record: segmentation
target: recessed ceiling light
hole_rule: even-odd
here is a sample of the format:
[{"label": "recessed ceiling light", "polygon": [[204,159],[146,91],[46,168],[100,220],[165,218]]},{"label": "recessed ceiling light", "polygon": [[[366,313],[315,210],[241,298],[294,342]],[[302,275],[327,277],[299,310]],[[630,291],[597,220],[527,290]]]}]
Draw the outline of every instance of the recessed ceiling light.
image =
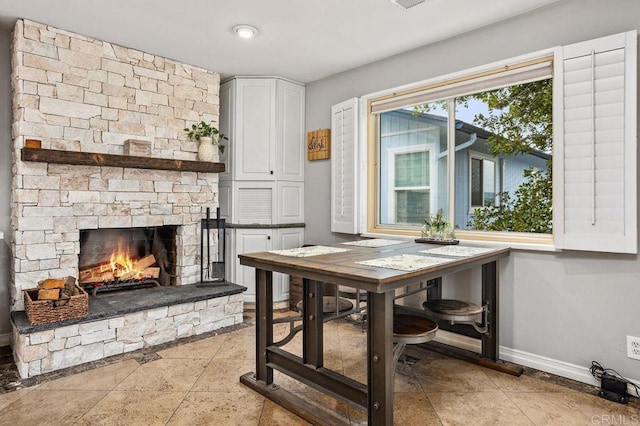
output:
[{"label": "recessed ceiling light", "polygon": [[423,3],[427,0],[390,0],[392,4],[393,3],[405,9],[408,9]]},{"label": "recessed ceiling light", "polygon": [[246,39],[254,38],[259,35],[259,31],[256,27],[249,25],[243,24],[233,26],[232,30],[238,37]]}]

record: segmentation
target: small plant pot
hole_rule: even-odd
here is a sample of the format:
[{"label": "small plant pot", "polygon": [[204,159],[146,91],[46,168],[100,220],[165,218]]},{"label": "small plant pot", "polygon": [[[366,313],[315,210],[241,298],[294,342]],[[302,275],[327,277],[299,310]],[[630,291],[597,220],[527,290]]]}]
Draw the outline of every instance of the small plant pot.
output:
[{"label": "small plant pot", "polygon": [[209,162],[213,161],[215,150],[211,137],[201,137],[199,141],[199,145],[198,150],[197,157],[199,161],[205,161]]}]

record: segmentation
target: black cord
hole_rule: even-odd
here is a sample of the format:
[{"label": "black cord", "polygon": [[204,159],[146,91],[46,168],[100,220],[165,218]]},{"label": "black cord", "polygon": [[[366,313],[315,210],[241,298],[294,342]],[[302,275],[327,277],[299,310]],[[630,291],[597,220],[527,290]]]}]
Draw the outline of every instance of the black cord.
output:
[{"label": "black cord", "polygon": [[628,385],[630,385],[634,387],[636,391],[636,395],[640,397],[640,386],[637,385],[624,377],[616,371],[612,369],[607,368],[607,369],[603,368],[597,361],[592,361],[592,366],[591,364],[590,370],[591,374],[597,379],[601,379],[603,374],[608,374],[618,378]]}]

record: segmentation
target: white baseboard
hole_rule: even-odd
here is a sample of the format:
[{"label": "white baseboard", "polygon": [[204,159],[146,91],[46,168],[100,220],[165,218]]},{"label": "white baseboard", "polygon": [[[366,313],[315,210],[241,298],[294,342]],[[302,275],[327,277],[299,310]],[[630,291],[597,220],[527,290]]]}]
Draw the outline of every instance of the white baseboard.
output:
[{"label": "white baseboard", "polygon": [[[600,386],[600,381],[594,378],[591,374],[588,367],[581,366],[550,358],[518,350],[500,346],[500,359],[518,364],[563,377],[571,379],[594,386]],[[631,395],[638,396],[636,389],[629,384],[627,392]],[[640,386],[640,380],[628,379],[630,381]]]},{"label": "white baseboard", "polygon": [[[594,386],[600,386],[600,381],[594,378],[591,374],[588,367],[581,366],[550,358],[514,349],[502,346],[499,347],[499,357],[500,359],[563,377],[571,379]],[[442,330],[438,330],[435,341],[477,353],[481,353],[481,344],[480,340]],[[629,384],[627,392],[631,395],[638,396],[636,389]],[[640,386],[640,380],[627,379],[639,386]]]},{"label": "white baseboard", "polygon": [[5,334],[0,334],[0,347],[9,346],[11,343],[11,333],[3,333]]}]

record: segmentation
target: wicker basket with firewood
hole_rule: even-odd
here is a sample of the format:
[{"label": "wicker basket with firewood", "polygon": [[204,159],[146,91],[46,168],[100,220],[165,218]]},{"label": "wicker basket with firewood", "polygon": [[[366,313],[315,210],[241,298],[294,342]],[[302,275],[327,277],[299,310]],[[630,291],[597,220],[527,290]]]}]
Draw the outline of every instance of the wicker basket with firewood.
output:
[{"label": "wicker basket with firewood", "polygon": [[88,315],[88,295],[82,288],[77,285],[75,277],[67,277],[63,279],[50,278],[40,281],[36,289],[24,290],[25,311],[30,324],[34,326],[73,319],[82,318]]}]

